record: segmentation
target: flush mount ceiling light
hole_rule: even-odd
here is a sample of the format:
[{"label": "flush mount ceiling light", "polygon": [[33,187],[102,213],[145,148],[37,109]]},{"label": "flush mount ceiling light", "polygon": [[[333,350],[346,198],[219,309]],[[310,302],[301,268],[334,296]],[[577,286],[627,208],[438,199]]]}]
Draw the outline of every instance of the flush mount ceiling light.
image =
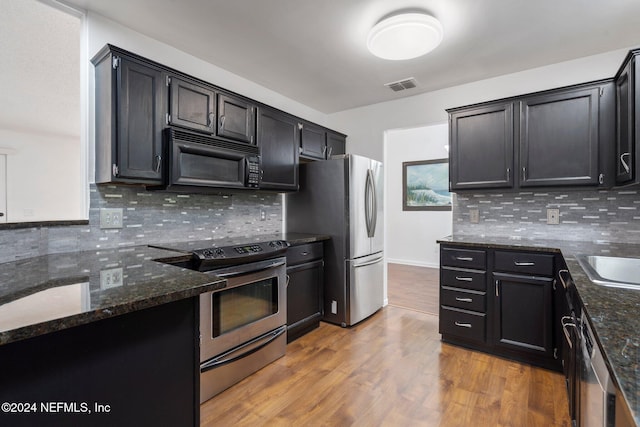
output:
[{"label": "flush mount ceiling light", "polygon": [[379,22],[370,30],[367,40],[367,46],[370,52],[378,57],[389,60],[403,60],[415,58],[424,55],[437,47],[443,39],[443,27],[437,19],[424,13],[403,13],[386,18]]}]

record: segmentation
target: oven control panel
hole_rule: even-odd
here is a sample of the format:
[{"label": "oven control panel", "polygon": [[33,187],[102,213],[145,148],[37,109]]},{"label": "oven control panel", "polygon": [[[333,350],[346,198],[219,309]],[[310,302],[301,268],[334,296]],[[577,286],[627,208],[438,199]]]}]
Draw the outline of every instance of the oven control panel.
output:
[{"label": "oven control panel", "polygon": [[284,252],[289,246],[288,242],[281,240],[274,240],[274,241],[254,243],[243,245],[206,248],[192,251],[192,257],[197,269],[201,271],[214,267],[227,265],[240,264],[274,257]]}]

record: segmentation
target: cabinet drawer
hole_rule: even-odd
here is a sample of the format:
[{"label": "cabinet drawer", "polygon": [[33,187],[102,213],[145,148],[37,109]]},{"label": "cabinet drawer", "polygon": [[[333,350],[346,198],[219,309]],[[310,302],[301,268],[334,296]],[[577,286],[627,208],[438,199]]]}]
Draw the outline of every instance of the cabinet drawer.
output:
[{"label": "cabinet drawer", "polygon": [[548,254],[531,253],[523,252],[517,252],[495,251],[495,263],[494,270],[508,272],[523,273],[533,275],[554,276],[554,255]]},{"label": "cabinet drawer", "polygon": [[288,265],[294,265],[308,262],[314,260],[323,258],[323,242],[315,242],[317,243],[312,243],[295,246],[288,248],[286,256]]},{"label": "cabinet drawer", "polygon": [[442,288],[440,295],[440,304],[443,305],[484,313],[485,311],[485,295],[477,292],[471,292],[449,288]]},{"label": "cabinet drawer", "polygon": [[441,267],[441,286],[448,286],[458,288],[468,289],[480,291],[486,291],[486,276],[484,272],[479,272],[453,268]]},{"label": "cabinet drawer", "polygon": [[441,248],[441,264],[444,266],[450,266],[485,270],[486,266],[486,252],[482,250],[459,249],[447,248]]},{"label": "cabinet drawer", "polygon": [[440,334],[447,334],[483,342],[485,341],[485,314],[481,313],[474,313],[458,309],[441,307],[440,312]]}]

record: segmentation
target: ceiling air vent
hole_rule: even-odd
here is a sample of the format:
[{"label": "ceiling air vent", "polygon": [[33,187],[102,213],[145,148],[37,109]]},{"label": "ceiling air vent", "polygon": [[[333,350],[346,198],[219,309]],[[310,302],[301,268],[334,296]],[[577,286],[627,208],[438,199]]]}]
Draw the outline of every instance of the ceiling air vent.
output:
[{"label": "ceiling air vent", "polygon": [[410,78],[409,78],[394,82],[387,83],[384,85],[388,87],[392,90],[396,92],[401,91],[406,89],[410,89],[416,87],[417,85],[416,79],[412,77]]}]

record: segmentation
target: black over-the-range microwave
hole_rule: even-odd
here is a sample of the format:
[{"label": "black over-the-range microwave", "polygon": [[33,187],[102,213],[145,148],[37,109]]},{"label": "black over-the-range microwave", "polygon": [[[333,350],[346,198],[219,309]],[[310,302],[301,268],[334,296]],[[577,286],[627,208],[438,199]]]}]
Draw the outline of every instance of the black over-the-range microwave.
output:
[{"label": "black over-the-range microwave", "polygon": [[164,138],[164,171],[164,178],[165,186],[152,188],[179,191],[202,192],[216,191],[216,189],[256,189],[260,187],[261,169],[259,148],[254,144],[228,141],[176,128],[166,128]]}]

